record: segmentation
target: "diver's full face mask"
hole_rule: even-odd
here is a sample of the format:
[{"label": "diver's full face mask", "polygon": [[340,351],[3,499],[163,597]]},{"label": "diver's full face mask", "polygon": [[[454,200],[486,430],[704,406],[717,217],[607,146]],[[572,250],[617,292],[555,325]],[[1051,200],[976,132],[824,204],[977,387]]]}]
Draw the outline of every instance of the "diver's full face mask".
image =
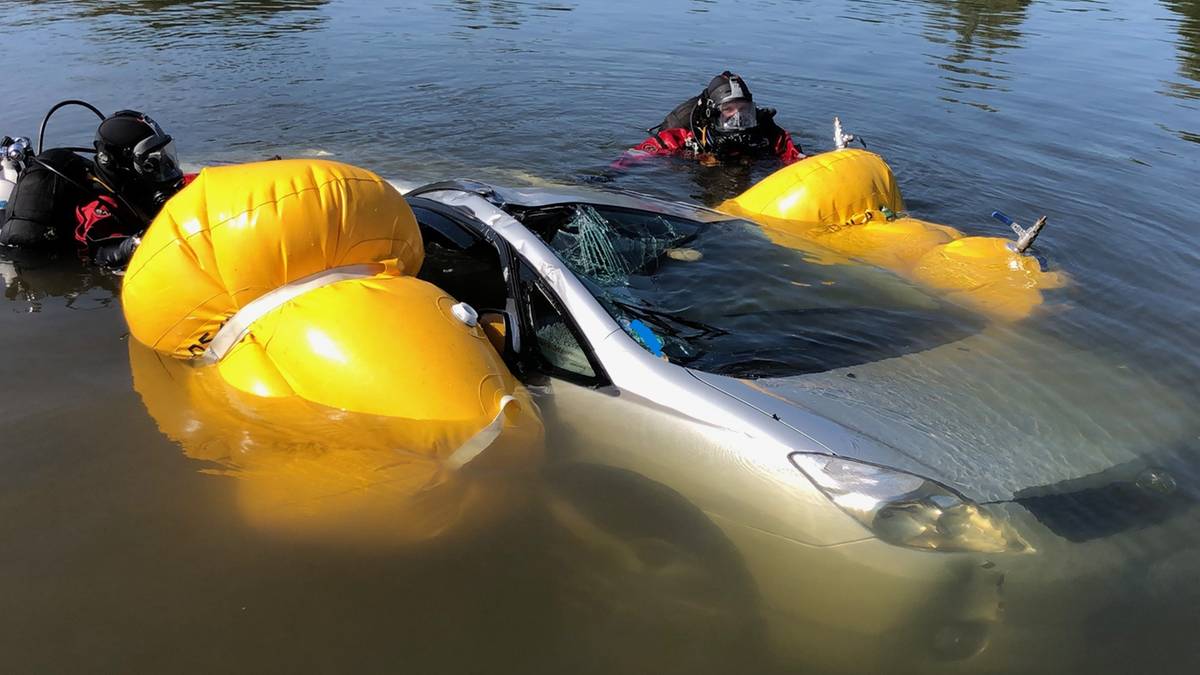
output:
[{"label": "diver's full face mask", "polygon": [[172,137],[168,135],[154,135],[143,140],[134,147],[132,155],[134,169],[140,179],[148,183],[161,184],[175,183],[182,179],[183,175],[179,165],[174,143]]},{"label": "diver's full face mask", "polygon": [[716,104],[716,117],[715,126],[718,131],[727,132],[742,131],[754,128],[757,124],[757,117],[754,105],[749,99],[737,98]]}]

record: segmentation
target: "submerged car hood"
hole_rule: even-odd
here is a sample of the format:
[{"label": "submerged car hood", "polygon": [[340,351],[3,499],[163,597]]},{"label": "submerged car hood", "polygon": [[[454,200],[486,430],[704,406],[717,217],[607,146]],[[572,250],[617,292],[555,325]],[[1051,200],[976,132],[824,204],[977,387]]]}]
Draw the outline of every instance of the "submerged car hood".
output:
[{"label": "submerged car hood", "polygon": [[[1160,465],[1179,448],[1193,443],[1198,430],[1191,413],[1195,403],[1131,368],[1045,338],[1007,328],[990,328],[983,332],[930,350],[819,373],[748,381],[697,373],[700,380],[748,402],[818,441],[837,454],[922,473],[980,501],[1007,500],[1067,485],[1076,491],[1092,477],[1097,484],[1134,478],[1122,474]],[[813,431],[813,415],[856,433],[832,433],[818,424]]]}]

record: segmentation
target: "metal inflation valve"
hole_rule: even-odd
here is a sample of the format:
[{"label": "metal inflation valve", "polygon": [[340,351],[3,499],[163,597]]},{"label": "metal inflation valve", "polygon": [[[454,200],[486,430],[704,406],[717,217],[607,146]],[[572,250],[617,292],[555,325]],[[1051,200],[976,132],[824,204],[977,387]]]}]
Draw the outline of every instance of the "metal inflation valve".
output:
[{"label": "metal inflation valve", "polygon": [[837,150],[845,149],[853,142],[857,140],[865,150],[867,145],[864,139],[853,134],[845,132],[839,117],[835,115],[834,120],[834,143]]},{"label": "metal inflation valve", "polygon": [[1046,224],[1046,216],[1040,217],[1032,227],[1024,228],[1005,214],[999,211],[993,211],[992,217],[1009,226],[1017,237],[1017,241],[1008,243],[1009,249],[1022,255],[1031,246]]},{"label": "metal inflation valve", "polygon": [[453,316],[468,327],[473,328],[478,325],[478,314],[475,309],[468,304],[463,302],[459,302],[451,307],[451,312]]}]

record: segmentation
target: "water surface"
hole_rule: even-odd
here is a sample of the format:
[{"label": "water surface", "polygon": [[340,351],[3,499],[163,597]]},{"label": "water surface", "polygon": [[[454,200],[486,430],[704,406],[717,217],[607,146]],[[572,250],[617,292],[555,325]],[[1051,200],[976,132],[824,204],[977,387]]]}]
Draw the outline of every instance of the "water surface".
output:
[{"label": "water surface", "polygon": [[[740,72],[807,152],[829,149],[834,114],[892,165],[912,214],[977,234],[1006,234],[987,214],[997,207],[1026,222],[1046,213],[1050,223],[1036,250],[1048,266],[1069,273],[1073,283],[1017,330],[1023,340],[1056,345],[1073,365],[1012,378],[1044,392],[1095,392],[1112,405],[1130,377],[1143,384],[1128,416],[1070,412],[1113,445],[1140,449],[1148,436],[1192,468],[1178,480],[1200,481],[1200,424],[1191,421],[1200,373],[1200,219],[1196,207],[1200,146],[1200,3],[1188,0],[932,0],[896,3],[883,0],[598,2],[467,0],[415,4],[310,0],[0,1],[0,38],[8,55],[0,133],[34,135],[44,110],[62,98],[85,98],[107,112],[128,106],[149,112],[174,135],[184,160],[193,166],[287,156],[329,156],[408,182],[466,176],[516,184],[591,181],[713,204],[769,171],[723,172],[665,160],[614,175],[608,165],[674,106],[727,66]],[[205,473],[159,430],[134,389],[116,279],[66,260],[46,261],[0,253],[6,292],[0,308],[0,430],[0,596],[5,599],[0,638],[5,669],[16,672],[99,671],[340,670],[435,672],[725,672],[766,667],[754,641],[719,640],[729,608],[716,590],[687,603],[696,587],[659,575],[621,571],[550,524],[542,511],[525,512],[464,548],[357,552],[265,537],[240,520],[231,481]],[[1048,605],[1103,598],[1085,623],[1038,628],[1089,645],[1065,660],[1070,670],[1195,669],[1200,660],[1191,632],[1200,619],[1195,512],[1123,544],[1101,542],[1087,568],[1060,568]],[[48,144],[87,145],[95,121],[77,110],[53,119]]]}]

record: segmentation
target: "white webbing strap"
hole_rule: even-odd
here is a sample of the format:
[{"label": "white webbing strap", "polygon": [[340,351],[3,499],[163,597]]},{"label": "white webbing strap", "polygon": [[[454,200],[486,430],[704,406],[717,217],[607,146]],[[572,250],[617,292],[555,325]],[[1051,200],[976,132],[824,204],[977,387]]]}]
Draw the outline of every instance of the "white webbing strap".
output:
[{"label": "white webbing strap", "polygon": [[502,430],[506,411],[509,405],[516,403],[516,399],[510,395],[506,395],[501,399],[498,412],[491,422],[477,432],[452,453],[445,461],[449,468],[458,469],[467,464],[489,447],[499,436]]},{"label": "white webbing strap", "polygon": [[210,364],[219,362],[246,334],[256,321],[268,313],[299,296],[309,292],[344,280],[364,278],[375,276],[387,268],[384,263],[364,263],[331,268],[296,280],[265,293],[243,307],[225,322],[215,335],[204,354],[197,359],[198,364]]}]

